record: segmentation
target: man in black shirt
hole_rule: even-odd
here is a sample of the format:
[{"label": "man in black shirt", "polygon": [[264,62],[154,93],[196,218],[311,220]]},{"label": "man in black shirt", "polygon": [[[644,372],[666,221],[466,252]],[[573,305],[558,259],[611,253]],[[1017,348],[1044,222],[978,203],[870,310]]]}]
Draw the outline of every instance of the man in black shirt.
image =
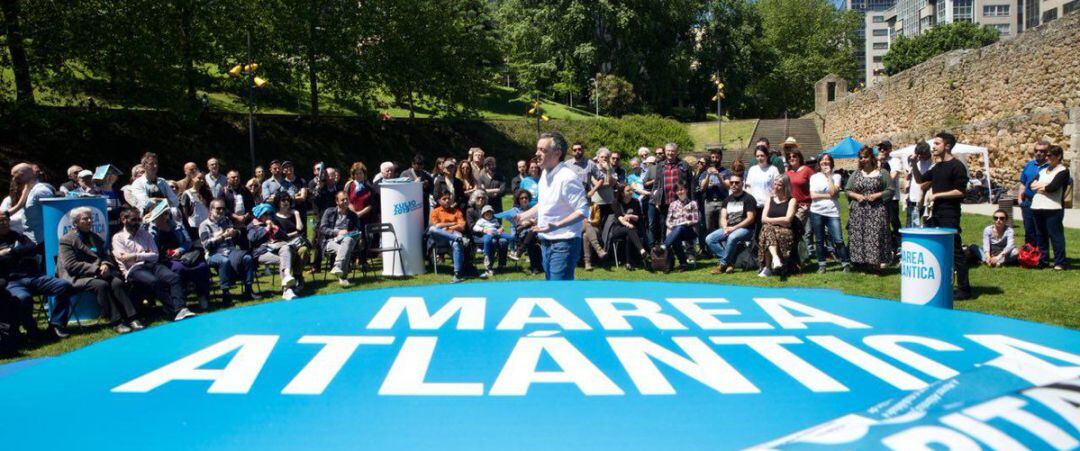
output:
[{"label": "man in black shirt", "polygon": [[724,272],[731,273],[735,269],[728,260],[731,252],[739,243],[752,240],[757,209],[755,198],[744,190],[742,174],[733,174],[729,175],[730,193],[723,202],[719,214],[720,226],[705,238],[706,245],[718,259],[718,266],[712,271],[715,275]]},{"label": "man in black shirt", "polygon": [[521,181],[528,176],[528,162],[524,160],[519,160],[516,167],[517,169],[517,175],[511,179],[511,187],[509,192],[516,193],[520,188]]},{"label": "man in black shirt", "polygon": [[936,162],[925,174],[921,173],[914,161],[909,161],[912,168],[912,176],[925,192],[925,202],[932,205],[931,216],[925,224],[929,227],[953,228],[957,230],[954,240],[954,265],[958,285],[954,293],[954,300],[970,299],[971,291],[965,254],[963,250],[960,222],[961,214],[961,204],[968,181],[967,168],[951,154],[956,142],[955,136],[944,131],[935,136],[932,151],[932,156]]}]

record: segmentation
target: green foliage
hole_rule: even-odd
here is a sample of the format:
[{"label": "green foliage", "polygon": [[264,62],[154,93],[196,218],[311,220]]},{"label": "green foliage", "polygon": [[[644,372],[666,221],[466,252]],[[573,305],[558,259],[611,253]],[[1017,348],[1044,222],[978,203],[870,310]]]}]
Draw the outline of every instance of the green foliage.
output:
[{"label": "green foliage", "polygon": [[857,62],[853,56],[856,46],[856,31],[862,19],[860,15],[851,11],[839,11],[829,0],[760,0],[756,4],[761,16],[763,35],[761,43],[767,56],[759,65],[748,94],[762,116],[777,116],[785,112],[795,117],[813,109],[813,84],[829,73],[835,73],[844,78],[851,80],[857,76]]},{"label": "green foliage", "polygon": [[583,140],[586,144],[588,149],[592,151],[601,146],[605,146],[614,151],[631,152],[642,146],[657,147],[669,142],[675,142],[683,149],[693,149],[694,142],[683,123],[653,115],[629,115],[619,119],[603,119],[594,121]]},{"label": "green foliage", "polygon": [[924,62],[938,55],[952,50],[981,47],[996,42],[1000,37],[999,31],[994,28],[967,22],[955,22],[950,24],[935,27],[913,38],[898,36],[892,41],[889,51],[883,56],[883,62],[886,73],[892,75]]},{"label": "green foliage", "polygon": [[601,114],[608,116],[620,117],[633,111],[637,104],[637,97],[634,92],[634,88],[632,84],[624,79],[615,75],[601,75],[596,80],[596,87],[589,93],[594,99],[598,99],[601,110]]}]

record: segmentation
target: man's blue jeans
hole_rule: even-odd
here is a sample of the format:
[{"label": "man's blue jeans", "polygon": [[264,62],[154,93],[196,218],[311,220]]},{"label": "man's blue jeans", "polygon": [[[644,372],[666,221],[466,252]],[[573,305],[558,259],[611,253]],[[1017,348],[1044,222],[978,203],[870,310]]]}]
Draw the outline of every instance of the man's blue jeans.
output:
[{"label": "man's blue jeans", "polygon": [[451,232],[433,226],[429,228],[428,235],[438,243],[447,244],[451,247],[454,272],[456,275],[461,273],[464,259],[464,247],[461,240],[462,236],[459,232]]},{"label": "man's blue jeans", "polygon": [[541,248],[543,267],[546,280],[574,280],[574,271],[577,263],[581,256],[582,238],[580,236],[569,239],[552,241],[541,239]]},{"label": "man's blue jeans", "polygon": [[35,277],[26,277],[9,280],[6,288],[9,294],[19,301],[23,322],[28,331],[38,328],[33,318],[33,294],[51,296],[56,300],[50,313],[49,324],[57,326],[65,326],[71,314],[70,299],[75,290],[70,283],[60,278],[45,276],[37,276]]},{"label": "man's blue jeans", "polygon": [[[1037,227],[1034,215],[1030,207],[1030,202],[1025,202],[1020,205],[1022,219],[1024,230],[1024,243],[1037,244],[1039,238],[1037,234]],[[1016,247],[1023,247],[1019,243]]]},{"label": "man's blue jeans", "polygon": [[719,266],[724,266],[728,264],[729,253],[740,243],[747,242],[752,238],[753,230],[748,228],[739,228],[726,235],[723,228],[719,228],[706,236],[705,241],[708,247],[717,258]]},{"label": "man's blue jeans", "polygon": [[513,236],[507,233],[497,234],[488,234],[486,233],[482,235],[482,246],[483,254],[493,266],[497,257],[500,266],[505,266],[507,249],[510,242],[513,241]]},{"label": "man's blue jeans", "polygon": [[[234,268],[230,261],[230,256],[223,253],[217,253],[212,255],[207,259],[210,265],[218,268],[218,274],[220,286],[223,290],[229,290],[233,285],[235,280],[242,277],[244,286],[249,287],[253,284],[255,272],[255,263],[250,254],[239,249],[235,249],[231,252],[243,252],[242,260],[240,262],[240,268]],[[237,269],[241,270],[242,274],[237,274]]]},{"label": "man's blue jeans", "polygon": [[829,217],[813,213],[810,214],[810,222],[816,242],[816,255],[819,267],[826,267],[826,251],[825,247],[826,241],[826,230],[828,233],[828,240],[832,245],[837,257],[841,262],[845,266],[850,264],[848,250],[843,240],[841,226],[841,221],[840,217]]}]

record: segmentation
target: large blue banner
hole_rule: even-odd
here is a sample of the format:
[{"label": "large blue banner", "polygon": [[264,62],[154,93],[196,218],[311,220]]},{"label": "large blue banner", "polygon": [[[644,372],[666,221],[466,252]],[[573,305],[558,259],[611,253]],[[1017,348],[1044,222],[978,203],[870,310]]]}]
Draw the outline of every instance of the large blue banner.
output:
[{"label": "large blue banner", "polygon": [[[1008,373],[1006,391],[1080,377],[1080,332],[994,316],[845,295],[831,290],[762,288],[683,283],[578,281],[482,283],[356,291],[229,310],[110,339],[0,377],[1,421],[11,450],[70,447],[44,438],[61,430],[84,448],[226,449],[651,450],[717,450],[759,445],[917,391],[984,367]],[[1068,421],[1048,419],[1071,437],[1079,433]],[[58,405],[70,422],[53,422]],[[1048,418],[1055,413],[1043,410],[1031,414]],[[1021,441],[1036,449],[1040,441]]]}]

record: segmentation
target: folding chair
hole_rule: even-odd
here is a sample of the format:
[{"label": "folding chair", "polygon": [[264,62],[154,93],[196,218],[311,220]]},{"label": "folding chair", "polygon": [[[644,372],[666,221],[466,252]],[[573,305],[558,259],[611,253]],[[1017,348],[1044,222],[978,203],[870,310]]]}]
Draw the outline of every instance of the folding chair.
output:
[{"label": "folding chair", "polygon": [[[404,266],[402,251],[402,247],[392,224],[388,223],[365,224],[365,241],[369,243],[365,250],[365,259],[369,253],[379,254],[380,258],[385,258],[384,254],[387,252],[393,253],[392,267],[396,267],[399,263]],[[386,238],[389,233],[392,243],[388,244]]]}]

